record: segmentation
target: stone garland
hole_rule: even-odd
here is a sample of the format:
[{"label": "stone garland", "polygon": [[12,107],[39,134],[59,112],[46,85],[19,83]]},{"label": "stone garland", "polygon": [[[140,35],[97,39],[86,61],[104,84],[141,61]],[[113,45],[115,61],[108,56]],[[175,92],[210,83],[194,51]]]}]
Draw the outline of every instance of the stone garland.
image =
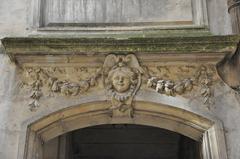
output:
[{"label": "stone garland", "polygon": [[[31,93],[30,98],[32,99],[30,103],[28,104],[29,106],[30,111],[36,111],[39,106],[40,106],[39,101],[42,96],[43,96],[42,87],[47,86],[51,94],[52,93],[61,93],[62,95],[69,96],[76,96],[83,93],[88,91],[89,89],[90,88],[96,85],[99,74],[98,72],[94,75],[88,79],[84,80],[80,80],[79,82],[71,82],[68,80],[59,80],[58,78],[54,77],[53,77],[43,69],[42,68],[38,68],[36,69],[30,68],[32,72],[34,72],[35,79],[33,83],[30,84],[31,89]],[[46,77],[41,77],[44,75]]]},{"label": "stone garland", "polygon": [[176,82],[175,82],[171,80],[164,80],[158,77],[151,77],[149,78],[147,83],[147,87],[153,89],[157,92],[161,94],[166,94],[164,95],[172,96],[181,95],[187,92],[189,92],[193,90],[194,85],[196,85],[200,87],[200,93],[204,100],[204,104],[208,105],[208,109],[213,102],[212,101],[213,93],[211,89],[212,83],[213,83],[212,78],[213,75],[209,73],[208,74],[207,67],[205,66],[201,66],[198,70],[193,78],[187,78],[183,80]]},{"label": "stone garland", "polygon": [[[97,83],[97,78],[102,77],[104,87],[110,100],[112,105],[108,110],[112,112],[112,116],[126,116],[131,117],[133,108],[132,107],[132,102],[133,98],[141,85],[141,81],[142,69],[138,62],[136,56],[132,54],[126,55],[116,55],[112,54],[107,56],[102,67],[97,70],[94,75],[84,80],[78,80],[78,82],[71,82],[68,80],[62,80],[65,79],[65,69],[55,68],[51,67],[47,68],[25,68],[27,75],[26,83],[31,83],[30,81],[33,81],[32,84],[27,84],[31,89],[31,93],[30,97],[32,100],[29,105],[31,111],[36,111],[39,106],[40,106],[39,101],[42,96],[43,96],[43,92],[49,91],[50,95],[56,93],[60,93],[65,96],[76,96],[83,93],[88,91],[90,87],[94,87]],[[74,74],[73,78],[78,78],[78,76]],[[63,76],[63,79],[61,80],[60,76]]]},{"label": "stone garland", "polygon": [[176,82],[169,80],[163,80],[157,77],[152,77],[148,79],[147,86],[148,88],[152,88],[156,90],[156,92],[170,96],[180,95],[186,92],[187,91],[191,91],[193,87],[193,80],[191,79],[186,79],[182,81]]},{"label": "stone garland", "polygon": [[[32,99],[29,105],[30,111],[36,111],[39,106],[40,106],[39,101],[43,94],[43,90],[48,90],[51,96],[55,93],[59,93],[65,96],[76,96],[83,93],[87,92],[91,87],[97,86],[97,78],[102,77],[105,82],[104,86],[108,93],[110,93],[112,103],[114,108],[118,105],[126,105],[127,102],[129,102],[128,107],[131,107],[132,98],[141,85],[141,72],[146,74],[148,72],[143,71],[137,60],[137,58],[133,55],[121,56],[111,55],[106,58],[103,67],[97,69],[95,73],[89,77],[83,80],[79,80],[78,82],[72,82],[68,80],[61,79],[55,76],[64,76],[64,71],[59,74],[59,72],[49,71],[53,68],[26,68],[25,71],[28,72],[33,82],[29,85],[31,89],[31,93],[30,98]],[[204,100],[204,104],[208,105],[208,109],[212,103],[212,99],[213,95],[211,88],[213,82],[212,78],[213,74],[209,73],[207,66],[200,66],[197,70],[195,74],[192,78],[187,78],[183,80],[177,82],[170,80],[165,80],[161,78],[157,77],[150,76],[146,84],[148,88],[154,89],[157,93],[164,94],[170,96],[182,95],[193,90],[194,86],[200,87],[200,93]],[[124,78],[128,81],[125,86],[125,89],[123,83],[118,83],[114,87],[114,82],[121,82],[114,79],[115,75],[117,77]],[[135,80],[130,79],[134,77]]]}]

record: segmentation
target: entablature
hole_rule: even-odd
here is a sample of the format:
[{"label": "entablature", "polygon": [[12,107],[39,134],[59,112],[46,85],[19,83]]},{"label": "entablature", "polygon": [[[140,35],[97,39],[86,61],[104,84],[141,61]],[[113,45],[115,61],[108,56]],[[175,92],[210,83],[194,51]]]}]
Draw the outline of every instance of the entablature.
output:
[{"label": "entablature", "polygon": [[[110,96],[109,100],[112,101],[112,105],[117,105],[116,101],[121,103],[130,102],[126,105],[131,105],[133,98],[139,89],[156,91],[157,93],[169,96],[183,96],[190,99],[191,92],[195,90],[195,94],[199,94],[200,98],[203,98],[203,103],[208,105],[208,109],[212,105],[213,93],[212,86],[222,80],[217,76],[216,65],[226,54],[233,53],[240,38],[239,36],[209,36],[207,37],[187,37],[165,38],[133,38],[125,39],[103,38],[6,38],[2,40],[3,45],[9,57],[19,65],[21,69],[21,84],[26,91],[31,93],[30,110],[34,110],[39,106],[39,102],[42,97],[48,99],[52,96],[80,96],[87,93],[88,94],[97,90],[104,90],[108,92],[105,96]],[[108,84],[114,81],[114,76],[119,77],[125,77],[135,84],[131,86],[127,84],[126,88],[109,87]],[[125,95],[121,90],[129,90]]]}]

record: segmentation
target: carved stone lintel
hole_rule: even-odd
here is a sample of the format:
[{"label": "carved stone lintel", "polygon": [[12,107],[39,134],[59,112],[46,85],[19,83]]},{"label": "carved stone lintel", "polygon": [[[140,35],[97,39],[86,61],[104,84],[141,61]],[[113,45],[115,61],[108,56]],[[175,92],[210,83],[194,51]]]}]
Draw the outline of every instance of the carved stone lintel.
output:
[{"label": "carved stone lintel", "polygon": [[[213,103],[212,97],[213,97],[212,85],[213,81],[212,73],[208,67],[195,65],[187,66],[183,65],[179,66],[158,66],[155,68],[143,68],[139,63],[135,55],[131,54],[125,55],[117,55],[111,54],[106,57],[102,67],[98,68],[74,67],[30,67],[24,68],[25,72],[24,76],[27,81],[22,81],[31,88],[31,96],[30,94],[31,101],[29,105],[31,111],[36,111],[40,105],[42,96],[43,97],[66,96],[75,98],[84,93],[88,92],[91,88],[96,87],[101,89],[105,89],[106,95],[111,103],[109,110],[112,117],[133,117],[134,113],[134,106],[133,104],[134,98],[142,83],[142,81],[146,82],[148,88],[154,89],[157,93],[164,94],[168,96],[184,95],[196,88],[203,99],[204,103],[210,107]],[[153,76],[152,74],[158,75],[160,76]],[[103,80],[100,83],[99,80]]]}]

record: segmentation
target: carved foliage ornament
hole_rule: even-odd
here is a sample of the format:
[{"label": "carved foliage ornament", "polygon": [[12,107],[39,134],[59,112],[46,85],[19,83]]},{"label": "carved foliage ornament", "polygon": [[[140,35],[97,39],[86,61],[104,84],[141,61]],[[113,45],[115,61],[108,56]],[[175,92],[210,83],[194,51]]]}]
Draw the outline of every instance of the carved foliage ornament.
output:
[{"label": "carved foliage ornament", "polygon": [[153,89],[157,92],[161,94],[166,94],[164,95],[172,96],[181,95],[187,92],[189,92],[193,90],[194,86],[198,86],[200,95],[202,96],[204,100],[204,104],[207,105],[208,109],[210,109],[210,105],[214,104],[213,103],[212,96],[213,98],[213,92],[211,88],[211,87],[213,83],[213,76],[208,70],[206,66],[202,65],[198,67],[192,78],[188,78],[176,82],[171,80],[163,80],[162,78],[153,76],[149,78],[147,83],[147,87]]},{"label": "carved foliage ornament", "polygon": [[[170,76],[165,77],[161,75],[158,77],[149,75],[149,69],[143,69],[140,65],[135,55],[131,54],[125,55],[117,55],[111,54],[106,57],[102,67],[93,69],[81,67],[72,67],[68,68],[62,67],[30,67],[24,69],[27,74],[24,78],[28,78],[25,83],[30,87],[31,91],[30,99],[32,99],[29,105],[31,111],[35,111],[40,106],[39,102],[41,97],[46,96],[52,97],[56,95],[69,96],[78,96],[88,91],[93,87],[104,88],[111,105],[109,109],[111,116],[116,117],[121,117],[125,116],[129,117],[133,117],[133,100],[142,83],[142,76],[147,77],[148,79],[146,85],[150,88],[161,94],[164,94],[170,96],[182,95],[193,90],[194,86],[197,86],[199,92],[204,99],[204,103],[208,105],[211,104],[213,94],[211,88],[213,81],[211,75],[208,71],[206,66],[201,66],[192,73],[186,76],[192,77],[181,80],[171,80],[174,73],[170,73],[168,70]],[[99,80],[101,81],[102,85],[99,85]]]},{"label": "carved foliage ornament", "polygon": [[[49,96],[53,96],[56,94],[67,96],[76,96],[88,91],[92,87],[97,86],[97,81],[101,76],[103,81],[103,85],[106,91],[107,97],[109,95],[112,106],[110,107],[111,115],[114,116],[132,116],[132,102],[133,98],[141,85],[141,76],[144,70],[141,68],[135,55],[131,54],[127,55],[115,55],[111,54],[106,57],[102,68],[97,69],[94,74],[89,76],[85,79],[78,79],[73,82],[72,80],[65,79],[66,74],[71,74],[66,72],[65,68],[41,68],[25,68],[25,69],[32,81],[30,85],[32,93],[30,97],[32,100],[29,105],[31,111],[36,111],[40,104],[39,103],[40,98],[43,96],[43,90],[49,92]],[[77,76],[75,71],[73,76]],[[78,76],[84,75],[86,73],[83,73]],[[61,75],[65,78],[60,78]]]},{"label": "carved foliage ornament", "polygon": [[[31,88],[31,93],[30,98],[32,99],[30,103],[29,102],[29,107],[31,111],[36,111],[39,106],[40,106],[39,102],[40,98],[44,95],[51,96],[59,95],[70,96],[76,96],[83,93],[88,91],[91,87],[95,86],[97,82],[97,78],[99,77],[99,70],[95,71],[95,75],[86,77],[86,79],[80,79],[80,77],[76,79],[75,80],[74,82],[60,77],[62,76],[66,76],[66,74],[70,74],[75,73],[75,77],[78,72],[80,72],[80,76],[82,73],[81,69],[80,71],[76,70],[79,68],[72,68],[75,70],[72,72],[68,72],[63,68],[43,67],[39,68],[30,67],[25,68],[25,72],[28,79],[24,82],[28,84],[24,84]],[[48,92],[49,94],[44,93],[42,92]]]},{"label": "carved foliage ornament", "polygon": [[189,78],[190,79],[181,80],[183,81],[176,82],[169,80],[163,80],[159,78],[155,77],[150,77],[152,78],[149,78],[147,85],[150,88],[152,88],[156,90],[156,92],[170,96],[180,95],[186,92],[187,91],[191,91],[193,87],[193,80]]}]

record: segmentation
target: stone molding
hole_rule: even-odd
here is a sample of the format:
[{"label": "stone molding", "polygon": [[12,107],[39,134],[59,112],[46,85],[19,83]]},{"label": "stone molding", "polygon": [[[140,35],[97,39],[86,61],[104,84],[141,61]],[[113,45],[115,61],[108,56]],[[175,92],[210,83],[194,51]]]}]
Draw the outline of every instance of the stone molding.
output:
[{"label": "stone molding", "polygon": [[[51,60],[56,60],[56,59],[60,62],[68,63],[77,62],[71,58],[76,55],[101,56],[105,56],[110,53],[123,53],[146,54],[164,55],[179,54],[193,54],[195,55],[200,54],[201,56],[207,54],[208,57],[212,57],[217,58],[216,61],[222,59],[226,53],[230,53],[233,52],[240,38],[239,36],[202,36],[198,37],[175,37],[153,38],[128,38],[124,39],[106,38],[5,38],[1,40],[6,52],[12,60],[20,64],[29,63],[29,58],[34,60],[35,63],[40,62],[51,63]],[[49,58],[43,58],[43,56],[47,56]]]}]

